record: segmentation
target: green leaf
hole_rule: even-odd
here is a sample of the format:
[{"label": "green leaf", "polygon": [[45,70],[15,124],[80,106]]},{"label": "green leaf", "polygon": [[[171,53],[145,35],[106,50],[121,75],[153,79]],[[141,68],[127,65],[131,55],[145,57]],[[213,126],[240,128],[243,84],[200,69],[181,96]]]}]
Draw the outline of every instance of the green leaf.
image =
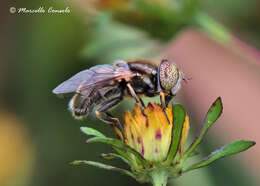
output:
[{"label": "green leaf", "polygon": [[92,161],[80,160],[76,160],[74,161],[70,164],[75,165],[86,165],[95,166],[95,167],[104,169],[109,170],[117,171],[132,177],[135,178],[135,177],[130,171],[123,169],[115,167],[101,163]]},{"label": "green leaf", "polygon": [[92,128],[86,127],[81,127],[80,130],[84,133],[88,135],[90,135],[98,137],[105,137],[105,135],[104,135],[100,132]]},{"label": "green leaf", "polygon": [[222,113],[223,110],[222,101],[220,97],[218,97],[216,101],[213,103],[208,112],[206,118],[205,124],[207,128],[211,126],[209,125],[211,125],[219,118]]},{"label": "green leaf", "polygon": [[195,139],[186,152],[184,158],[185,159],[190,156],[190,153],[192,153],[200,142],[201,142],[203,138],[208,130],[212,125],[220,116],[222,113],[223,109],[222,102],[220,97],[218,97],[214,103],[211,106],[206,116],[206,118],[203,126],[199,134]]},{"label": "green leaf", "polygon": [[87,143],[98,142],[100,142],[110,144],[123,149],[128,153],[130,153],[134,155],[140,162],[144,167],[148,167],[149,165],[149,164],[141,155],[141,154],[136,151],[122,142],[120,140],[111,138],[103,137],[93,137],[95,138],[91,138],[87,140]]},{"label": "green leaf", "polygon": [[171,163],[176,155],[179,145],[181,137],[183,127],[185,119],[186,114],[185,110],[182,105],[177,105],[173,106],[173,121],[174,119],[172,130],[172,140],[171,145],[166,163],[169,164]]},{"label": "green leaf", "polygon": [[256,144],[252,141],[238,140],[240,141],[236,141],[222,147],[223,148],[218,149],[210,154],[210,155],[200,161],[185,169],[184,168],[184,172],[188,172],[188,171],[206,166],[218,159],[235,154],[246,150]]}]

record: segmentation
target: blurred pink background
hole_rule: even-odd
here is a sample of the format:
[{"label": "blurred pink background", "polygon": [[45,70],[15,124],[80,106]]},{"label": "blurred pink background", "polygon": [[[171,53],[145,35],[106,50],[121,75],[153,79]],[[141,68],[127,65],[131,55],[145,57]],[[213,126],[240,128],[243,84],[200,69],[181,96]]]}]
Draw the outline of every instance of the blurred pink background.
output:
[{"label": "blurred pink background", "polygon": [[195,114],[199,122],[197,123],[202,123],[210,104],[220,95],[222,99],[224,109],[221,117],[211,129],[209,133],[216,135],[225,143],[235,140],[242,139],[248,139],[256,141],[256,146],[244,153],[239,154],[245,161],[241,162],[251,168],[251,173],[257,177],[260,167],[260,148],[257,147],[260,142],[260,124],[259,120],[260,112],[260,58],[257,58],[255,51],[249,52],[245,50],[244,46],[240,46],[238,40],[234,39],[236,50],[233,50],[234,47],[223,46],[199,32],[194,30],[188,30],[180,34],[178,38],[169,45],[165,54],[169,58],[177,62],[180,67],[188,77],[193,78],[186,84],[184,84],[181,91],[184,99],[190,105],[191,113]]}]

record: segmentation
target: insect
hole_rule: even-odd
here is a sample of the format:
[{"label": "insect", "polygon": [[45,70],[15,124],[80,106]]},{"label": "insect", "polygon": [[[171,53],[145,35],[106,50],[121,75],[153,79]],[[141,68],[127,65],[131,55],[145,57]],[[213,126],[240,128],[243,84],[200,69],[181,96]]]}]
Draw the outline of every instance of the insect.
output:
[{"label": "insect", "polygon": [[53,91],[54,94],[64,94],[74,92],[76,93],[69,102],[69,109],[75,118],[79,119],[87,115],[97,106],[99,106],[95,113],[98,118],[113,125],[115,127],[122,131],[122,127],[118,119],[112,116],[108,111],[113,107],[120,103],[126,96],[130,96],[134,98],[136,102],[140,104],[144,107],[145,106],[141,98],[142,95],[152,97],[160,95],[161,104],[163,108],[166,108],[171,99],[173,98],[181,87],[182,80],[185,80],[184,75],[177,67],[176,64],[171,62],[166,59],[162,60],[159,65],[151,61],[143,59],[136,59],[127,61],[119,60],[114,62],[114,64],[106,64],[94,66],[89,69],[81,71],[56,87]]}]

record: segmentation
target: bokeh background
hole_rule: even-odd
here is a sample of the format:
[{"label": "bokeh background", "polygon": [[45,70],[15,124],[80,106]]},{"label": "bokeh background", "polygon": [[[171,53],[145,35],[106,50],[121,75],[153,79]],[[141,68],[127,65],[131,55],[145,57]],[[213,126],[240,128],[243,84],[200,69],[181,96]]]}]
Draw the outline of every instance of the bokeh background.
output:
[{"label": "bokeh background", "polygon": [[[91,167],[73,167],[68,163],[74,160],[83,159],[101,161],[115,165],[125,167],[122,163],[115,161],[108,162],[98,155],[102,153],[111,151],[110,147],[100,144],[85,144],[86,136],[80,132],[79,127],[87,125],[102,131],[108,135],[113,135],[112,130],[92,115],[82,121],[75,121],[67,110],[67,106],[70,96],[60,99],[52,94],[52,90],[60,83],[79,71],[97,64],[110,63],[117,59],[147,58],[157,61],[165,57],[175,61],[185,74],[193,79],[184,85],[175,101],[184,104],[191,116],[191,125],[193,133],[199,127],[209,106],[218,96],[222,96],[224,107],[224,113],[222,117],[210,131],[201,146],[199,158],[228,142],[238,139],[254,140],[259,143],[260,121],[259,123],[260,87],[260,2],[256,0],[222,0],[218,1],[208,0],[61,0],[54,1],[26,0],[24,1],[3,1],[0,5],[0,101],[0,186],[36,186],[139,185],[135,180],[114,172],[109,172]],[[169,184],[178,186],[187,185],[216,186],[255,186],[260,185],[259,173],[260,169],[260,151],[257,145],[248,151],[238,155],[220,160],[208,167],[187,173],[177,180],[171,180]],[[46,13],[10,13],[9,7],[33,9],[44,8]],[[123,103],[114,111],[116,115],[122,115],[124,110],[132,107],[132,100]],[[70,13],[47,13],[49,7],[56,9],[69,8]]]}]

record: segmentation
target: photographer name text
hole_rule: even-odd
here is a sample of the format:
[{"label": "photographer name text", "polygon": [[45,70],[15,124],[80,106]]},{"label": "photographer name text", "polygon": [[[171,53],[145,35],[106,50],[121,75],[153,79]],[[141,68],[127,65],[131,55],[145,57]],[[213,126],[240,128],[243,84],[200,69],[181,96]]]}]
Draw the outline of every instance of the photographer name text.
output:
[{"label": "photographer name text", "polygon": [[53,14],[69,14],[71,11],[69,7],[63,8],[64,9],[59,9],[52,7],[50,7],[46,8],[42,6],[36,9],[20,8],[10,7],[10,13],[25,14],[46,14],[44,13]]}]

